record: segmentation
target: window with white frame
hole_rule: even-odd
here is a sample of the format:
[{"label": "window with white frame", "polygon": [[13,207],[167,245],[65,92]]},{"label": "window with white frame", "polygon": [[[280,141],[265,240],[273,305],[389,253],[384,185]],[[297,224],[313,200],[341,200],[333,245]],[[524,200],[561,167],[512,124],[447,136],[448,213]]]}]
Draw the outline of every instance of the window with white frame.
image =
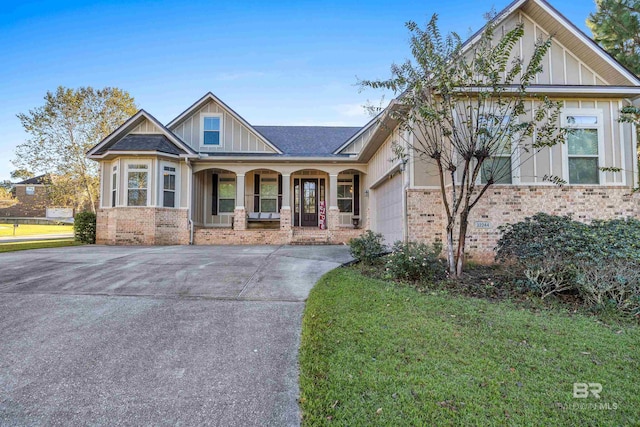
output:
[{"label": "window with white frame", "polygon": [[218,213],[233,213],[235,208],[236,186],[236,179],[233,177],[227,177],[223,176],[219,178],[218,187]]},{"label": "window with white frame", "polygon": [[569,184],[600,184],[600,148],[603,131],[602,114],[597,111],[590,111],[570,110],[565,112],[564,116],[564,125],[568,128],[568,132],[565,146],[566,156],[565,179],[568,179]]},{"label": "window with white frame", "polygon": [[35,195],[35,186],[27,186],[25,190],[26,195]]},{"label": "window with white frame", "polygon": [[117,172],[118,168],[115,164],[112,168],[112,173],[111,194],[111,207],[116,207],[117,197]]},{"label": "window with white frame", "polygon": [[263,175],[260,179],[260,212],[270,212],[272,213],[277,212],[278,198],[278,181],[277,177]]},{"label": "window with white frame", "polygon": [[337,201],[340,212],[347,213],[353,213],[353,178],[338,178],[337,195]]},{"label": "window with white frame", "polygon": [[203,116],[202,120],[203,130],[202,141],[202,145],[207,146],[218,146],[221,144],[222,118],[219,114],[214,116]]},{"label": "window with white frame", "polygon": [[148,194],[148,164],[129,164],[127,168],[127,206],[147,206]]},{"label": "window with white frame", "polygon": [[[490,149],[489,157],[484,160],[481,166],[480,177],[480,181],[483,185],[492,180],[494,184],[512,184],[512,147],[511,138],[506,129],[510,120],[510,116],[498,116],[481,119],[478,124],[479,130],[478,138],[481,146],[485,145]],[[483,142],[483,127],[485,125],[486,135],[494,141]],[[504,135],[496,133],[504,129]]]},{"label": "window with white frame", "polygon": [[163,207],[167,207],[174,208],[176,199],[176,168],[172,166],[163,166]]}]

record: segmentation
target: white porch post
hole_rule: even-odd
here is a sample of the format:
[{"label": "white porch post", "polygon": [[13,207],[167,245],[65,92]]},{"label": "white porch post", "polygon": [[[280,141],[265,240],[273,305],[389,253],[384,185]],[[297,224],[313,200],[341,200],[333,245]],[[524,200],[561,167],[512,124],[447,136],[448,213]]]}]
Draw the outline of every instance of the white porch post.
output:
[{"label": "white porch post", "polygon": [[280,211],[280,230],[290,231],[293,224],[292,217],[290,186],[291,187],[291,174],[282,174],[282,205]]},{"label": "white porch post", "polygon": [[236,174],[236,205],[234,211],[234,221],[233,228],[236,230],[246,230],[246,212],[244,204],[245,204],[245,174]]},{"label": "white porch post", "polygon": [[329,206],[327,218],[328,220],[328,229],[333,230],[337,229],[339,225],[339,209],[337,201],[338,199],[337,195],[338,179],[338,174],[329,174]]},{"label": "white porch post", "polygon": [[291,182],[291,174],[282,174],[282,209],[291,209],[291,196],[290,192]]}]

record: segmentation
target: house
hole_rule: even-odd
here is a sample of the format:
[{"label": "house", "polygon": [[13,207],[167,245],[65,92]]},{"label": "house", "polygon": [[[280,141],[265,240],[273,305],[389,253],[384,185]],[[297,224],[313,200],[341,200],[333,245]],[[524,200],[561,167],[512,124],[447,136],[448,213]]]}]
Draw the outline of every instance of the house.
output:
[{"label": "house", "polygon": [[49,199],[45,183],[46,175],[41,175],[13,184],[12,192],[16,200],[16,203],[4,208],[0,208],[0,218],[44,218],[46,215],[46,209]]},{"label": "house", "polygon": [[[439,183],[432,165],[412,156],[406,164],[393,160],[392,144],[410,138],[387,113],[361,127],[259,126],[251,124],[212,93],[208,93],[164,126],[143,109],[88,152],[88,157],[100,163],[100,205],[97,228],[97,243],[116,244],[228,244],[343,243],[367,229],[382,233],[388,243],[405,238],[430,242],[444,237],[445,221]],[[553,43],[532,91],[563,102],[562,126],[582,128],[593,142],[578,140],[542,150],[515,170],[502,183],[494,185],[472,212],[467,248],[473,257],[488,257],[499,236],[498,226],[543,211],[554,214],[572,214],[579,220],[640,216],[639,196],[630,194],[638,178],[635,129],[629,124],[618,121],[620,109],[640,99],[640,80],[611,57],[544,0],[516,0],[497,16],[497,25],[506,29],[523,22],[526,35],[516,50],[527,55],[538,37],[554,34]],[[542,180],[545,175],[559,176],[568,183],[560,187]],[[587,171],[579,176],[572,172],[577,165]],[[599,168],[606,165],[620,170],[603,171]],[[588,149],[574,149],[584,144]]]}]

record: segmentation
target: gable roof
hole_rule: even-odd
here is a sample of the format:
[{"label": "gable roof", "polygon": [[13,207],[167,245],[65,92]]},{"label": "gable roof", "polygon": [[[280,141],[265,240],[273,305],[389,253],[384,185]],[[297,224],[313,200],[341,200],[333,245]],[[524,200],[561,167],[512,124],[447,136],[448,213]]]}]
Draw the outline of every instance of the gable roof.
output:
[{"label": "gable roof", "polygon": [[265,144],[274,150],[279,154],[284,154],[273,144],[258,131],[241,116],[211,92],[209,92],[189,107],[165,126],[169,129],[171,129],[178,125],[189,117],[207,103],[211,101],[215,102],[228,112],[233,117],[250,130],[255,133],[258,138]]},{"label": "gable roof", "polygon": [[[101,157],[110,151],[158,151],[170,154],[192,156],[197,156],[197,153],[190,147],[178,138],[155,118],[144,110],[141,109],[121,126],[92,148],[87,153],[87,157]],[[153,134],[158,136],[162,136],[165,138],[148,138],[154,135],[130,135],[129,133],[146,119],[150,121],[160,130],[161,134]],[[128,137],[127,141],[139,149],[136,149],[121,141]]]},{"label": "gable roof", "polygon": [[14,185],[44,185],[45,183],[45,179],[47,176],[47,174],[43,174],[38,176],[26,179],[20,182],[13,184]]},{"label": "gable roof", "polygon": [[290,155],[303,156],[332,155],[344,142],[348,140],[362,128],[358,127],[336,127],[314,126],[256,126],[253,128],[257,130],[265,137],[280,149],[283,154]]},{"label": "gable roof", "polygon": [[179,149],[164,135],[160,134],[129,134],[118,140],[107,148],[105,147],[96,151],[95,154],[103,154],[109,150],[114,151],[155,151],[168,154],[179,155],[184,153],[184,151]]},{"label": "gable roof", "polygon": [[[579,56],[587,56],[591,61],[590,66],[599,74],[606,77],[610,84],[622,86],[640,86],[640,78],[626,68],[614,58],[592,39],[545,0],[514,0],[493,18],[492,23],[499,24],[520,9],[543,27],[557,40]],[[462,45],[463,51],[470,48],[478,41],[487,26],[483,26],[467,40]]]}]

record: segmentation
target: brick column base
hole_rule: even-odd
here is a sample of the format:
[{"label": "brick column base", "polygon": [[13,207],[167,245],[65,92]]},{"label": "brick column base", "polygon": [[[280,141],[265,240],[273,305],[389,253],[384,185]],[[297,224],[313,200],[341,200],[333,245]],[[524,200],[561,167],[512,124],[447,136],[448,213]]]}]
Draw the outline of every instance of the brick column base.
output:
[{"label": "brick column base", "polygon": [[285,231],[290,231],[292,228],[292,212],[290,208],[282,208],[280,211],[280,230]]},{"label": "brick column base", "polygon": [[330,207],[328,212],[327,219],[327,225],[329,230],[336,230],[339,228],[340,220],[340,213],[339,208],[335,207]]},{"label": "brick column base", "polygon": [[246,210],[243,208],[236,208],[234,211],[234,218],[233,229],[236,230],[246,230],[247,228]]}]

